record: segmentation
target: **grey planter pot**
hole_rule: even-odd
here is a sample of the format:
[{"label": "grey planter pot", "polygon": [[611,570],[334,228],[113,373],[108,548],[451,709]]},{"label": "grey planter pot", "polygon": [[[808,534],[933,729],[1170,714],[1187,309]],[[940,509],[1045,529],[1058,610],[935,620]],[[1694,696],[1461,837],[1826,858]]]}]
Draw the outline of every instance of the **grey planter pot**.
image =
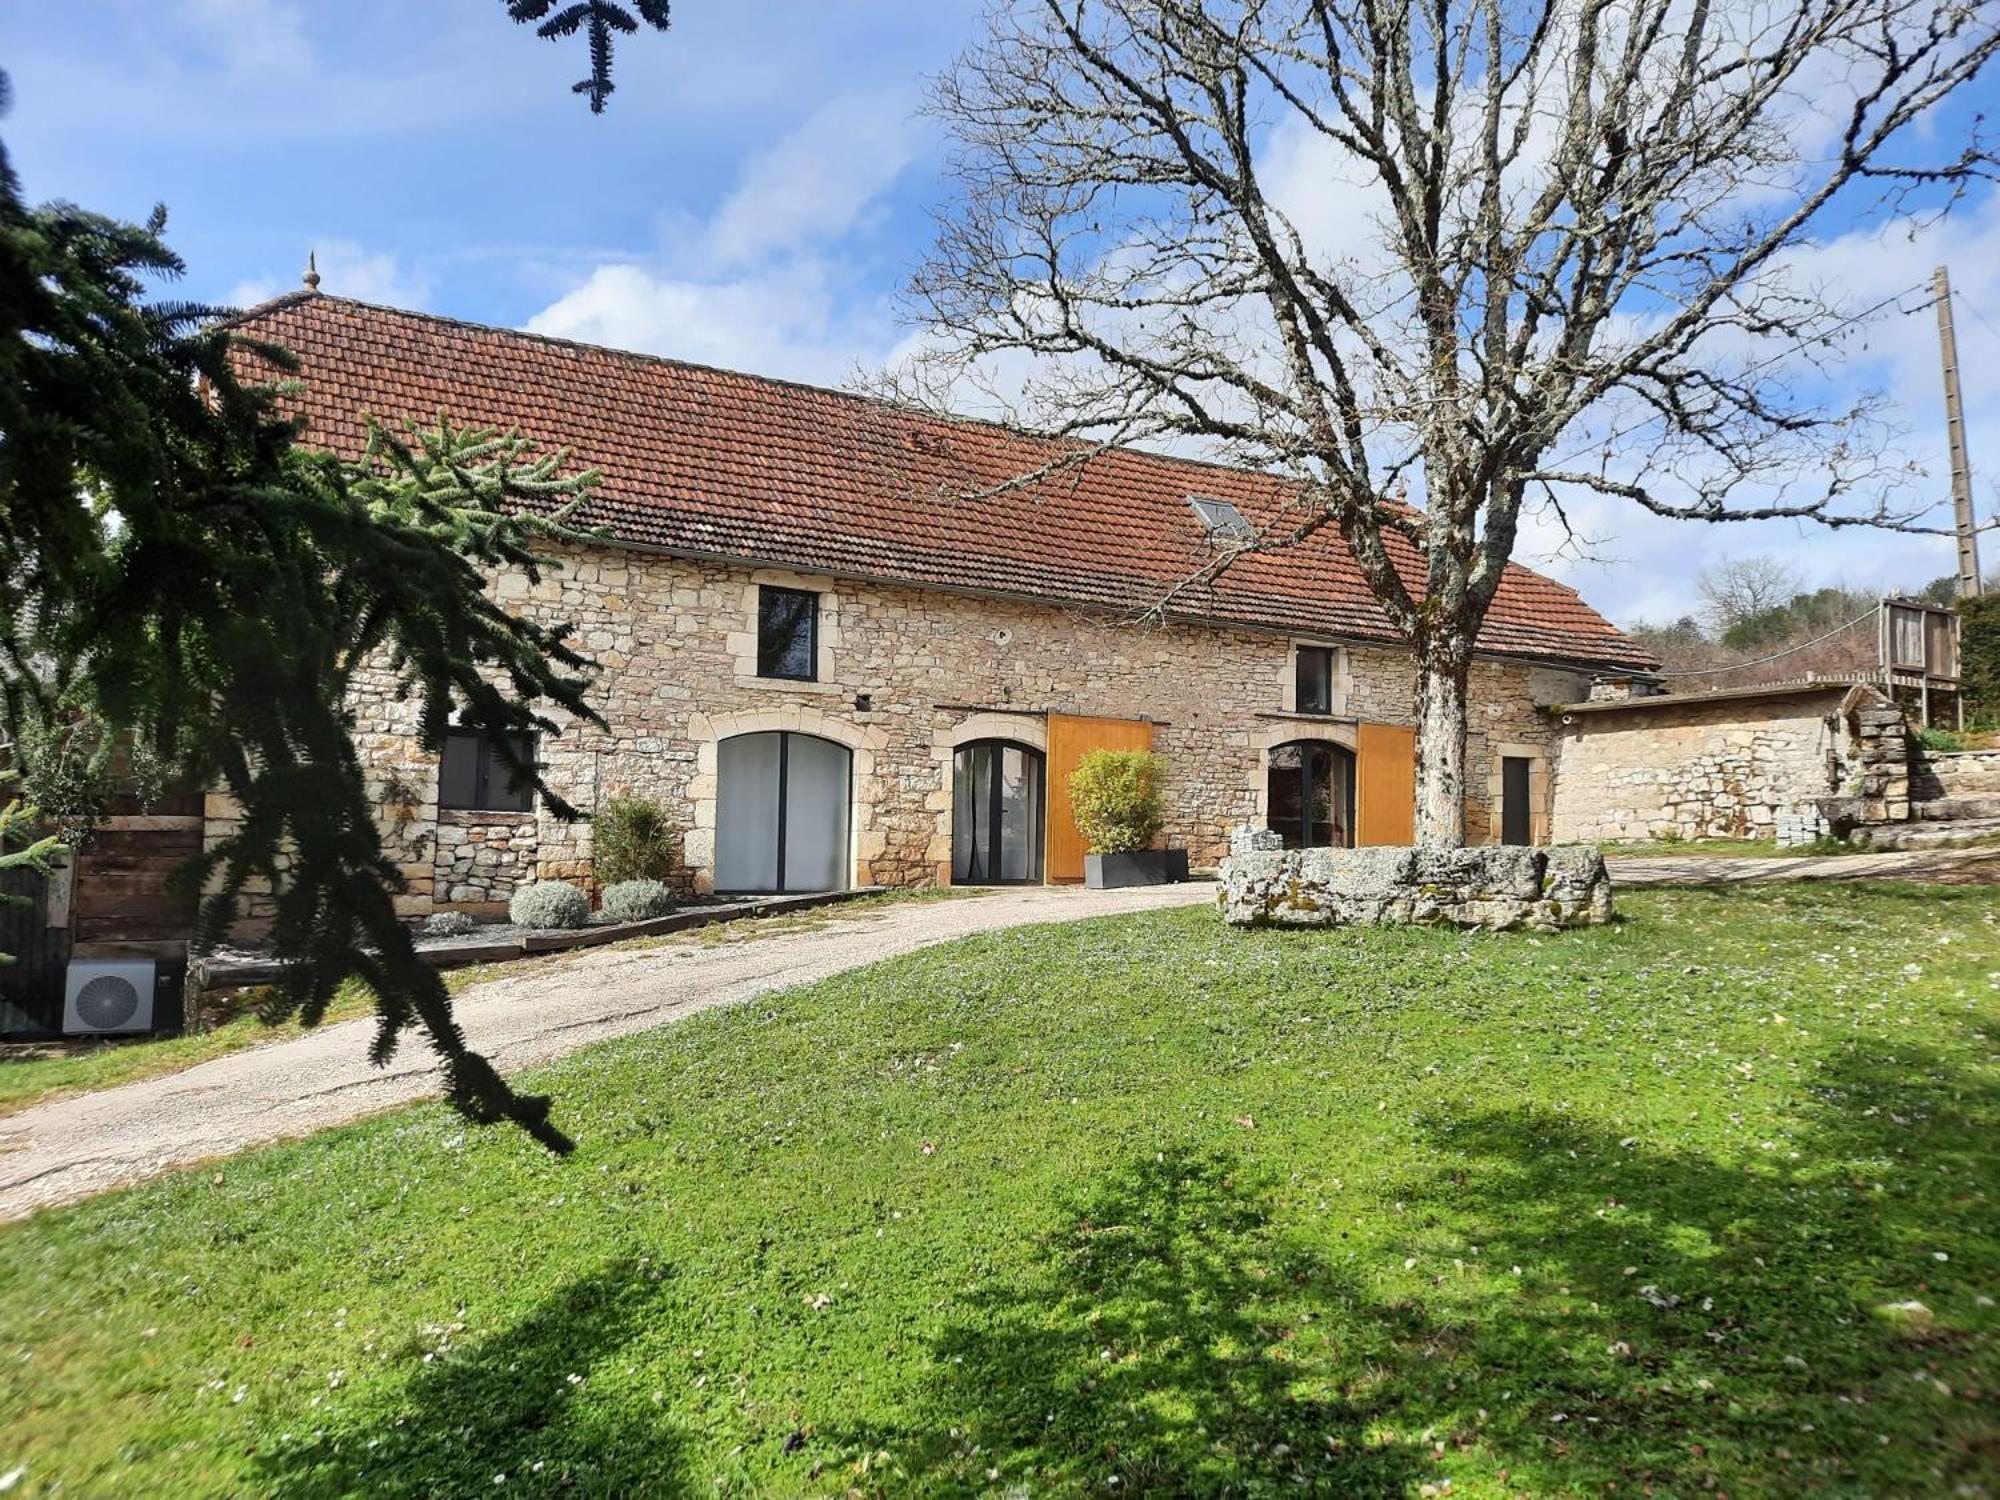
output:
[{"label": "grey planter pot", "polygon": [[1188,852],[1184,849],[1154,849],[1112,854],[1086,854],[1085,859],[1085,886],[1091,889],[1109,889],[1184,882],[1189,878]]}]

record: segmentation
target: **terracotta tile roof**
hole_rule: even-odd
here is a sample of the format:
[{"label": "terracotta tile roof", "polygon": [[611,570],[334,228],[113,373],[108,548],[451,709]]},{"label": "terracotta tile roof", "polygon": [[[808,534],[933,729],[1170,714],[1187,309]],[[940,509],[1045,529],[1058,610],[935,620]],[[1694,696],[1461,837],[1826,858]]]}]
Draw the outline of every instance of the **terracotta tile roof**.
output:
[{"label": "terracotta tile roof", "polygon": [[[1041,468],[1071,449],[986,422],[935,418],[864,397],[312,294],[296,293],[243,314],[245,329],[286,346],[301,359],[307,440],[350,455],[362,446],[364,414],[518,427],[528,437],[573,448],[577,463],[601,469],[603,481],[582,516],[620,540],[684,555],[747,560],[842,576],[999,593],[1123,611],[1152,609],[1215,557],[1215,545],[1186,502],[1191,494],[1228,499],[1255,525],[1296,526],[1291,487],[1270,476],[1129,450],[1110,451],[1020,488],[962,499]],[[1172,594],[1175,617],[1354,639],[1396,641],[1345,546],[1329,528],[1303,544],[1243,555],[1213,583]],[[1479,643],[1488,652],[1626,669],[1657,665],[1567,587],[1515,566],[1504,580]],[[1399,566],[1420,577],[1415,551],[1399,541]]]}]

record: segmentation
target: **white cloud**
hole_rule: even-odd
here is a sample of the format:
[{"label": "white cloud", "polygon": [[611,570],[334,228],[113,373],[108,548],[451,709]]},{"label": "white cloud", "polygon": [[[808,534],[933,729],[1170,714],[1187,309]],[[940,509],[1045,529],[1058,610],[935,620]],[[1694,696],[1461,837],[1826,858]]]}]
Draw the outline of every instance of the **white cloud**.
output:
[{"label": "white cloud", "polygon": [[434,288],[430,275],[404,267],[393,253],[371,251],[344,237],[303,241],[298,270],[286,277],[271,272],[241,281],[231,288],[224,300],[231,306],[246,307],[300,288],[307,252],[314,254],[321,279],[321,290],[332,295],[410,309],[426,308]]},{"label": "white cloud", "polygon": [[234,76],[302,72],[312,65],[312,50],[306,34],[303,15],[298,7],[280,0],[183,0],[182,10],[195,31],[220,56]]},{"label": "white cloud", "polygon": [[838,384],[880,352],[871,337],[886,341],[893,329],[881,309],[843,310],[823,267],[816,262],[795,260],[775,269],[731,279],[703,280],[660,274],[634,262],[599,266],[587,279],[527,322],[532,332],[820,384]]},{"label": "white cloud", "polygon": [[678,216],[662,235],[671,249],[656,257],[630,256],[602,262],[524,325],[533,332],[821,384],[842,384],[860,368],[878,363],[899,332],[884,298],[861,291],[863,257],[851,245],[916,151],[906,105],[898,98],[841,96],[818,108],[803,124],[745,162],[728,194],[708,220]]},{"label": "white cloud", "polygon": [[830,100],[794,131],[747,161],[736,184],[707,227],[707,247],[712,259],[724,265],[754,262],[771,255],[833,240],[851,231],[913,159],[914,144],[906,103],[899,98],[843,96]]}]

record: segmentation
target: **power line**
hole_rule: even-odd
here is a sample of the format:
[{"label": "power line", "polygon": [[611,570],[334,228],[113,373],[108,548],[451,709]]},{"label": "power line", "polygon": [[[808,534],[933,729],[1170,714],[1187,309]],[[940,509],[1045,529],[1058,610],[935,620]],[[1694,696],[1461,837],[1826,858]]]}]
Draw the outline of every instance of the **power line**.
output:
[{"label": "power line", "polygon": [[1661,678],[1717,675],[1765,664],[1807,649],[1843,633],[1876,616],[1881,608],[1879,604],[1869,608],[1866,612],[1845,624],[1804,642],[1761,657],[1724,666],[1661,672],[1656,674]]},{"label": "power line", "polygon": [[2000,328],[1987,318],[1966,294],[1962,288],[1954,287],[1952,293],[1955,300],[1966,308],[1969,313],[1991,333],[2000,338]]}]

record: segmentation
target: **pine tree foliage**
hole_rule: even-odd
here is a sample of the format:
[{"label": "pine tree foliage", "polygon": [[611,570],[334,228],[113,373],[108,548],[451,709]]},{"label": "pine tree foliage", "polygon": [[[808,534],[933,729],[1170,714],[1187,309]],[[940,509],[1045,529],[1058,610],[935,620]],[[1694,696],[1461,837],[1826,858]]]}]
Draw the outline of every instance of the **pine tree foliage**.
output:
[{"label": "pine tree foliage", "polygon": [[[487,594],[487,573],[510,565],[538,577],[537,543],[568,535],[594,474],[565,475],[566,452],[539,454],[520,436],[450,426],[394,430],[377,422],[359,463],[305,450],[278,405],[283,385],[253,386],[238,378],[231,353],[249,349],[281,374],[296,367],[282,349],[251,342],[209,307],[146,298],[148,282],[180,273],[158,210],[145,225],[125,224],[63,204],[29,208],[0,150],[0,706],[8,726],[50,718],[60,700],[148,748],[182,782],[225,789],[241,807],[236,829],[187,874],[210,884],[201,930],[211,940],[227,927],[253,880],[277,887],[273,936],[288,975],[275,1008],[314,1022],[350,976],[373,990],[380,1020],[372,1055],[386,1061],[407,1029],[420,1028],[442,1058],[453,1103],[476,1120],[512,1119],[555,1150],[568,1148],[543,1099],[519,1097],[463,1039],[439,975],[421,963],[393,905],[402,878],[383,850],[344,695],[357,671],[384,669],[419,707],[420,737],[434,751],[454,718],[511,748],[514,735],[557,727],[550,714],[601,723],[583,698],[589,665],[559,629],[512,617]],[[574,816],[531,765],[514,765],[558,816]]]},{"label": "pine tree foliage", "polygon": [[557,0],[503,0],[512,19],[525,25],[540,22],[536,34],[550,40],[569,37],[581,29],[586,32],[590,61],[590,74],[573,86],[573,92],[588,95],[592,112],[601,114],[614,87],[612,80],[612,33],[635,34],[641,21],[664,33],[670,26],[670,0],[635,0],[631,9],[612,0],[576,0],[572,3],[558,5]]},{"label": "pine tree foliage", "polygon": [[[18,870],[29,870],[46,877],[52,873],[54,861],[65,851],[55,835],[37,836],[40,819],[38,810],[15,795],[0,801],[0,874]],[[28,898],[0,890],[0,904],[23,904]],[[0,789],[10,789],[17,778],[13,771],[0,772]],[[0,952],[0,966],[12,962],[11,956]]]}]

